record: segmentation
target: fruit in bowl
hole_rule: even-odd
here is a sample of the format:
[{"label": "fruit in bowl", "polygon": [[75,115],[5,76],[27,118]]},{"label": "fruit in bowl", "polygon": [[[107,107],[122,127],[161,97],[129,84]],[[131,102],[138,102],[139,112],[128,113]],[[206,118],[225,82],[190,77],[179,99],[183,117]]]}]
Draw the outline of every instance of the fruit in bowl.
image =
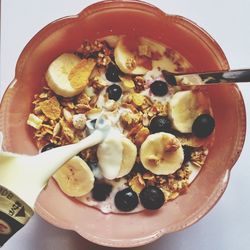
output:
[{"label": "fruit in bowl", "polygon": [[[32,132],[38,148],[42,151],[48,150],[48,145],[60,146],[77,142],[87,136],[86,122],[92,119],[97,119],[101,116],[109,121],[111,125],[111,131],[105,140],[98,146],[82,151],[79,155],[78,160],[73,159],[54,174],[54,178],[63,192],[87,205],[96,207],[105,213],[138,212],[144,209],[154,209],[159,208],[166,202],[174,199],[187,191],[189,185],[197,175],[205,161],[208,151],[208,145],[211,144],[214,127],[214,121],[208,97],[201,90],[183,90],[181,84],[183,80],[187,83],[189,79],[179,79],[173,87],[164,77],[163,70],[178,72],[190,70],[191,64],[176,51],[148,38],[140,37],[131,42],[129,37],[123,36],[109,36],[93,41],[85,40],[74,53],[64,53],[51,62],[45,74],[44,89],[35,95],[31,114],[26,123],[35,129]],[[104,192],[95,188],[94,179],[97,186],[101,184],[109,186],[105,195],[107,199],[99,198],[104,196],[96,192]],[[82,165],[87,166],[88,171],[84,167],[84,172],[80,179],[80,170]],[[151,199],[153,204],[147,204]],[[183,137],[187,139],[182,143]],[[154,206],[154,202],[160,205]],[[155,199],[155,192],[158,194]]]},{"label": "fruit in bowl", "polygon": [[[183,18],[166,15],[158,9],[147,4],[127,1],[122,3],[112,2],[99,3],[89,7],[76,17],[63,19],[50,25],[35,36],[24,50],[18,62],[15,86],[7,91],[1,107],[1,116],[5,118],[0,127],[9,139],[3,143],[6,150],[34,154],[38,152],[37,146],[45,149],[65,143],[72,143],[84,136],[84,124],[89,117],[97,115],[100,110],[107,112],[123,110],[114,125],[121,129],[123,136],[109,136],[99,147],[81,153],[73,163],[87,165],[86,174],[91,182],[88,188],[83,187],[85,194],[66,194],[62,180],[56,174],[57,183],[51,179],[48,186],[41,194],[36,206],[36,211],[49,222],[60,227],[75,230],[84,237],[100,244],[114,246],[136,246],[152,241],[163,234],[179,230],[197,221],[213,206],[225,189],[228,179],[228,173],[238,156],[243,144],[245,128],[245,113],[242,98],[236,86],[202,87],[197,91],[184,90],[179,86],[170,86],[161,74],[162,66],[171,71],[212,70],[228,68],[225,57],[216,43],[203,31],[191,22]],[[94,44],[97,40],[109,44],[111,53],[110,62],[106,54],[99,62],[103,63],[107,59],[108,64],[98,68],[98,55],[89,57],[84,54],[84,40]],[[194,156],[201,159],[201,170],[192,183],[184,183],[184,189],[178,190],[179,181],[190,180],[191,173],[183,167],[193,161]],[[119,152],[113,160],[120,163],[110,170],[105,152],[114,153],[111,147]],[[147,117],[148,124],[137,118],[138,114],[147,115],[152,111],[152,117]],[[96,77],[103,80],[104,86],[97,81],[93,86],[92,76],[96,73]],[[129,127],[128,121],[132,116],[140,121]],[[130,226],[128,231],[126,226],[115,231],[110,229],[122,224]],[[223,145],[223,139],[229,138],[234,144]],[[76,105],[82,109],[89,105],[88,111],[77,112]],[[170,190],[169,176],[177,190]],[[133,48],[137,43],[139,57],[135,56]],[[135,213],[138,209],[157,210],[150,213],[143,211]],[[104,202],[109,205],[106,211],[99,205]],[[59,74],[61,65],[65,65],[63,76]],[[41,128],[48,132],[46,138],[43,138]],[[154,74],[150,82],[147,77],[148,72]],[[186,103],[190,103],[190,109],[185,112]],[[171,68],[168,63],[172,61],[176,68]],[[148,107],[142,108],[146,101],[150,102]],[[63,174],[69,175],[67,165]],[[164,50],[164,58],[157,55]],[[27,127],[26,119],[34,128]],[[165,190],[160,182],[167,183]],[[103,177],[98,179],[98,169]],[[148,110],[155,106],[160,110]],[[91,194],[91,199],[82,196]],[[99,211],[112,212],[107,215]],[[80,202],[68,196],[77,197]],[[151,72],[159,67],[159,72]],[[129,216],[119,214],[129,212]],[[232,107],[229,114],[228,106]],[[235,124],[232,119],[239,121]],[[116,42],[113,36],[118,37]],[[96,102],[90,99],[97,98]],[[194,166],[199,170],[200,166]],[[109,119],[115,118],[110,115]]]}]

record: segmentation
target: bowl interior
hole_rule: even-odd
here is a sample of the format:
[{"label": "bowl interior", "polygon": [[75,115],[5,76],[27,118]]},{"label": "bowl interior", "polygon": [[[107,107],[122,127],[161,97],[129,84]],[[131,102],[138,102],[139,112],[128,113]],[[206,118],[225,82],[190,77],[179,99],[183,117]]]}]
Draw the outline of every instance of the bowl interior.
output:
[{"label": "bowl interior", "polygon": [[[225,56],[214,40],[196,25],[182,17],[166,15],[156,8],[149,5],[133,1],[129,2],[110,1],[103,3],[99,3],[89,7],[83,11],[77,16],[61,19],[47,26],[36,35],[25,48],[18,61],[16,71],[16,77],[6,92],[1,105],[0,114],[0,129],[5,134],[4,149],[13,152],[31,154],[37,153],[30,131],[26,123],[27,118],[31,109],[31,103],[34,94],[42,88],[44,74],[50,62],[60,54],[66,52],[73,52],[81,43],[85,39],[96,39],[108,35],[126,34],[132,38],[136,36],[146,36],[162,42],[183,54],[192,64],[195,70],[210,70],[227,69],[228,65]],[[83,205],[64,195],[58,188],[51,179],[48,186],[41,194],[37,202],[36,211],[49,222],[60,227],[75,230],[84,237],[99,244],[114,246],[134,246],[144,244],[153,240],[166,233],[182,229],[196,221],[208,212],[222,194],[227,184],[231,167],[238,158],[242,148],[245,136],[245,110],[241,94],[235,84],[226,86],[212,86],[205,89],[210,97],[216,124],[215,139],[206,162],[199,175],[190,187],[187,193],[174,201],[168,203],[157,212],[150,213],[146,212],[129,215],[121,215],[113,214],[105,215],[95,209]]]}]

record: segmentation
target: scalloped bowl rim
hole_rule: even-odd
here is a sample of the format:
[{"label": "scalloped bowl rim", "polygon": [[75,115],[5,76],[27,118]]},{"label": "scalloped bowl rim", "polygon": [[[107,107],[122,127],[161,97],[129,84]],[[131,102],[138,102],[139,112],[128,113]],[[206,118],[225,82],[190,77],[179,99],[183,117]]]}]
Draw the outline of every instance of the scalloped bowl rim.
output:
[{"label": "scalloped bowl rim", "polygon": [[[190,226],[207,214],[215,205],[224,192],[229,181],[230,173],[231,169],[239,157],[244,144],[246,132],[246,115],[244,101],[241,92],[236,84],[235,88],[239,93],[242,103],[242,109],[241,111],[243,116],[242,124],[241,139],[237,146],[238,148],[238,154],[233,155],[231,159],[232,165],[226,168],[224,177],[219,181],[219,185],[216,185],[212,198],[207,202],[206,206],[198,210],[184,221],[176,225],[169,228],[161,228],[155,232],[142,238],[135,239],[125,242],[122,240],[118,240],[99,238],[86,232],[82,232],[77,225],[63,223],[63,222],[59,220],[52,214],[48,213],[38,201],[36,204],[36,210],[40,216],[53,225],[68,230],[74,230],[86,239],[101,245],[113,247],[133,247],[147,244],[159,238],[165,234],[178,231]],[[71,19],[73,22],[85,15],[88,10],[94,6],[102,5],[104,3],[113,1],[102,1],[93,4],[84,9],[78,14],[60,18],[48,24],[37,33],[33,37],[27,44],[21,53],[17,61],[15,71],[15,76],[4,93],[0,105],[0,110],[3,110],[3,106],[7,107],[11,100],[6,97],[8,91],[17,80],[20,73],[22,73],[22,67],[28,52],[31,53],[37,42],[39,42],[44,35],[47,34],[47,30],[51,28],[66,19]],[[224,64],[228,69],[229,66],[223,51],[217,43],[207,32],[192,21],[184,17],[177,15],[170,15],[165,13],[153,5],[140,1],[129,0],[124,2],[132,2],[144,4],[157,10],[164,15],[168,15],[192,26],[202,32],[206,37],[208,39],[214,43],[213,45],[225,58]],[[4,124],[3,123],[0,118],[0,124]],[[194,219],[189,219],[191,216]]]}]

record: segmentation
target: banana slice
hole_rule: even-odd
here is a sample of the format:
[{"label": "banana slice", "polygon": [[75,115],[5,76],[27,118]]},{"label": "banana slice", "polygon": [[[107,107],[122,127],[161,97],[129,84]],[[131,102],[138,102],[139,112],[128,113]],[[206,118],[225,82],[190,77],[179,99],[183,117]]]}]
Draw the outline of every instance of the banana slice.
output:
[{"label": "banana slice", "polygon": [[120,36],[114,35],[109,35],[111,36],[106,36],[100,39],[102,41],[103,41],[107,42],[110,47],[114,48],[117,44],[117,43],[119,40]]},{"label": "banana slice", "polygon": [[58,170],[53,176],[61,189],[66,195],[73,197],[79,197],[88,193],[93,189],[94,185],[94,176],[92,172],[84,160],[77,156],[76,156],[71,159]]},{"label": "banana slice", "polygon": [[173,173],[180,168],[183,162],[184,158],[184,152],[179,140],[173,135],[168,133],[161,132],[157,133],[148,136],[141,146],[140,153],[140,159],[144,167],[153,173],[159,175],[167,175]]},{"label": "banana slice", "polygon": [[166,70],[170,72],[175,72],[176,70],[176,66],[173,62],[173,61],[168,58],[169,57],[164,56],[158,60],[153,60],[152,62],[153,68],[158,68],[162,70]]},{"label": "banana slice", "polygon": [[112,134],[107,136],[105,140],[99,145],[97,151],[97,155],[99,162],[100,167],[102,171],[104,177],[110,180],[121,177],[129,173],[133,166],[135,162],[137,153],[137,149],[135,145],[128,139],[119,135],[114,135]]},{"label": "banana slice", "polygon": [[160,43],[145,37],[141,37],[140,40],[140,45],[146,47],[148,47],[151,53],[155,53],[156,55],[156,52],[159,56],[163,56],[165,53],[166,49],[165,45],[164,45]]},{"label": "banana slice", "polygon": [[132,141],[125,137],[123,139],[122,137],[123,152],[123,156],[121,165],[119,173],[117,177],[120,178],[126,175],[130,172],[133,167],[136,160],[137,153],[137,149],[134,143],[130,142]]},{"label": "banana slice", "polygon": [[[176,65],[173,61],[175,60],[171,59],[165,55],[166,50],[166,46],[165,45],[150,39],[143,37],[141,37],[140,40],[140,45],[149,48],[150,53],[155,55],[159,58],[152,60],[152,64],[153,68],[158,68],[161,70],[166,70],[170,72],[176,72]],[[186,68],[190,67],[190,65],[187,60],[184,60],[182,56],[182,66],[184,66]],[[177,54],[176,52],[176,57],[181,57]]]},{"label": "banana slice", "polygon": [[209,106],[209,102],[207,97],[200,91],[194,91],[188,90],[186,91],[182,91],[175,93],[169,103],[170,111],[170,116],[172,119],[172,123],[174,127],[174,128],[183,133],[191,133],[192,131],[192,125],[197,116],[207,110]]},{"label": "banana slice", "polygon": [[141,66],[137,65],[136,58],[136,54],[128,50],[125,45],[125,37],[122,37],[118,42],[116,46],[114,51],[114,55],[115,61],[120,70],[124,72],[124,73],[131,74],[139,75],[147,73],[148,69],[145,68]]},{"label": "banana slice", "polygon": [[64,53],[53,61],[50,65],[46,73],[45,77],[47,81],[49,87],[57,94],[64,97],[71,97],[76,95],[80,93],[86,86],[88,82],[88,79],[95,65],[94,59],[85,59],[81,60],[80,58],[73,54],[68,53]]},{"label": "banana slice", "polygon": [[134,51],[130,51],[126,46],[126,39],[130,39],[124,36],[123,35],[117,43],[114,51],[115,61],[122,72],[129,74],[145,74],[150,70],[142,65],[146,64],[154,67],[161,67],[161,69],[166,69],[170,71],[175,69],[176,67],[170,59],[165,56],[166,47],[162,44],[153,40],[141,36],[135,44],[137,44],[137,48],[134,48]]}]

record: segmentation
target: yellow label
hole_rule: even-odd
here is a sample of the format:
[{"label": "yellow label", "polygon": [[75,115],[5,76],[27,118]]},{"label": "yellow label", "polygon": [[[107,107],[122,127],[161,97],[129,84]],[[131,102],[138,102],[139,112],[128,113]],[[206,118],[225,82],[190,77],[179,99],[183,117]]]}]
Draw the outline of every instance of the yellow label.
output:
[{"label": "yellow label", "polygon": [[26,223],[33,214],[33,212],[31,208],[24,202],[14,194],[12,192],[5,188],[0,185],[0,212],[2,212],[11,217],[22,224],[26,224]]}]

